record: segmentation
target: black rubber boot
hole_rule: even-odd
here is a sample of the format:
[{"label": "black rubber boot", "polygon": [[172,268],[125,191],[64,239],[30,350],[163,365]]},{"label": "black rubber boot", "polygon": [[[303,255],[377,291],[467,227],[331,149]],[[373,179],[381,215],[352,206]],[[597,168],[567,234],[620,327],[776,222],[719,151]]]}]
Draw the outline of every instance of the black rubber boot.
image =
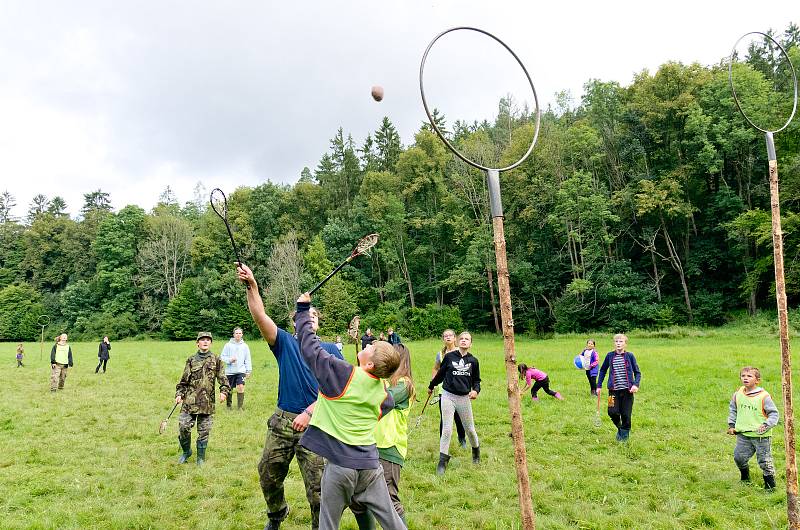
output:
[{"label": "black rubber boot", "polygon": [[202,465],[205,461],[205,455],[208,441],[202,442],[198,441],[196,445],[197,445],[197,464]]},{"label": "black rubber boot", "polygon": [[451,456],[440,452],[439,460],[436,471],[437,475],[444,475],[449,461]]},{"label": "black rubber boot", "polygon": [[479,464],[480,462],[480,447],[473,447],[472,450],[472,460],[473,464]]},{"label": "black rubber boot", "polygon": [[622,429],[621,427],[618,431],[617,437],[617,441],[623,442],[627,442],[629,437],[630,430],[628,429]]},{"label": "black rubber boot", "polygon": [[229,392],[226,397],[226,407],[229,409],[233,408],[232,407],[232,394],[233,393]]},{"label": "black rubber boot", "polygon": [[746,482],[750,482],[750,478],[749,467],[744,467],[746,468],[739,468],[740,471],[741,481]]},{"label": "black rubber boot", "polygon": [[282,515],[278,515],[279,519],[269,519],[263,530],[279,530],[282,522],[288,515],[290,507],[286,506],[285,511],[282,512]]},{"label": "black rubber boot", "polygon": [[765,490],[771,490],[775,489],[776,486],[775,479],[774,475],[764,475]]},{"label": "black rubber boot", "polygon": [[359,530],[375,530],[376,526],[375,519],[371,512],[367,511],[362,513],[357,513],[353,512]]},{"label": "black rubber boot", "polygon": [[243,408],[244,398],[244,394],[243,392],[241,393],[237,393],[237,408],[240,410],[244,409]]},{"label": "black rubber boot", "polygon": [[178,464],[184,464],[192,454],[191,445],[191,436],[184,439],[179,436],[179,443],[183,452],[179,459]]}]

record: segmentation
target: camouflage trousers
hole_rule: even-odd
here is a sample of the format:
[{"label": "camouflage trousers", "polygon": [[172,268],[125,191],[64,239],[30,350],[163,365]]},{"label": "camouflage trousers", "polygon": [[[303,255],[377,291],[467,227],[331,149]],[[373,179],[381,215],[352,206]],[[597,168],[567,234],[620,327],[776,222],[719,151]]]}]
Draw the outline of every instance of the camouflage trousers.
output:
[{"label": "camouflage trousers", "polygon": [[178,419],[179,439],[191,440],[191,433],[196,421],[198,434],[197,443],[207,443],[211,430],[213,422],[213,414],[193,414],[181,412]]},{"label": "camouflage trousers", "polygon": [[305,484],[306,496],[311,509],[312,521],[312,529],[316,530],[319,526],[320,498],[321,479],[324,466],[324,459],[318,455],[299,445],[302,432],[295,431],[292,427],[292,421],[298,415],[278,409],[270,418],[263,452],[258,468],[261,488],[267,505],[268,516],[271,520],[280,521],[284,519],[288,511],[284,493],[284,482],[291,462],[295,455]]},{"label": "camouflage trousers", "polygon": [[54,363],[51,368],[50,385],[50,391],[56,391],[56,389],[63,389],[64,387],[66,376],[67,378],[68,365],[63,365],[58,363]]}]

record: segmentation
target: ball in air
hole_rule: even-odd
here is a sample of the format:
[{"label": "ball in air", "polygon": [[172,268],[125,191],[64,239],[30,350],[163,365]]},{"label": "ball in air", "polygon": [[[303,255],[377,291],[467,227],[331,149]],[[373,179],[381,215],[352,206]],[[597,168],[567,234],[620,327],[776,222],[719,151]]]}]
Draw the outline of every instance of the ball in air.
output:
[{"label": "ball in air", "polygon": [[372,98],[376,101],[380,102],[383,99],[384,95],[384,90],[382,86],[376,86],[378,85],[371,87],[371,92]]}]

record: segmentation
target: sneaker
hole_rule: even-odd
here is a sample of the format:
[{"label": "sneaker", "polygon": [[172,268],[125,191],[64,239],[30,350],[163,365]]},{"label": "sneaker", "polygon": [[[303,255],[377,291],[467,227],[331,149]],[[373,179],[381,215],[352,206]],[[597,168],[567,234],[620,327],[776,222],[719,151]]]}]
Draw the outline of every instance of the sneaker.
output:
[{"label": "sneaker", "polygon": [[532,396],[532,401],[537,401],[538,403],[539,399],[538,396]]},{"label": "sneaker", "polygon": [[564,399],[559,392],[556,392],[554,397],[559,400],[563,400]]}]

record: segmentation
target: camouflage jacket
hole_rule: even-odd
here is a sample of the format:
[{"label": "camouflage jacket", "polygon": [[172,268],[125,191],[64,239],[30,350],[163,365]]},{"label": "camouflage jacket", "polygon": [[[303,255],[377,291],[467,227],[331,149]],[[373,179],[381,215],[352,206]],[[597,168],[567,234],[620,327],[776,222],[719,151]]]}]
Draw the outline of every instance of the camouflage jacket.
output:
[{"label": "camouflage jacket", "polygon": [[216,355],[210,352],[207,357],[202,359],[196,354],[188,358],[181,378],[176,388],[176,397],[182,397],[182,404],[181,411],[192,414],[214,414],[216,397],[215,390],[215,378],[219,385],[220,392],[228,394],[231,390],[226,376],[224,363],[220,361]]}]

